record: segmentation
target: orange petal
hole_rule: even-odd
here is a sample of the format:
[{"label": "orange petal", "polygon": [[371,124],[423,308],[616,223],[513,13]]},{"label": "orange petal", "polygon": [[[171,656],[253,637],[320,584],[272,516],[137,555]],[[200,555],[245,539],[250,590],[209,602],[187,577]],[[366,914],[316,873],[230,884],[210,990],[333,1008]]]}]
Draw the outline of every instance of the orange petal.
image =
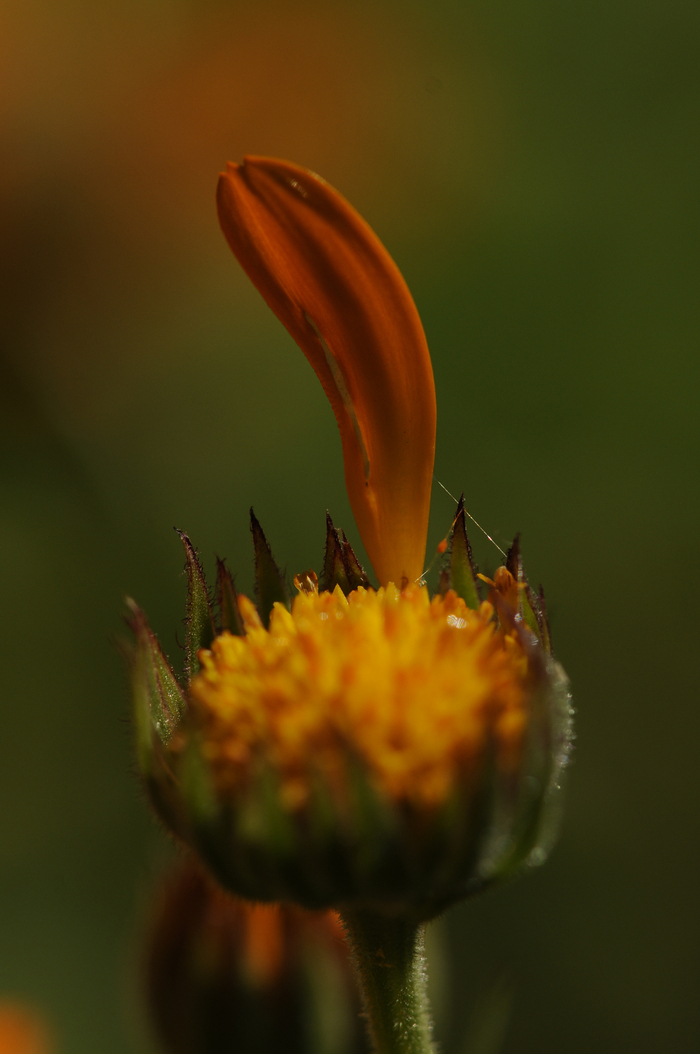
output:
[{"label": "orange petal", "polygon": [[360,534],[380,583],[414,581],[423,571],[434,457],[436,416],[434,383],[428,348],[417,310],[400,272],[372,230],[339,193],[314,174],[285,161],[249,156],[241,165],[229,164],[219,180],[217,196],[219,218],[224,234],[244,270],[303,351],[318,376],[334,410],[341,434],[347,490]]}]

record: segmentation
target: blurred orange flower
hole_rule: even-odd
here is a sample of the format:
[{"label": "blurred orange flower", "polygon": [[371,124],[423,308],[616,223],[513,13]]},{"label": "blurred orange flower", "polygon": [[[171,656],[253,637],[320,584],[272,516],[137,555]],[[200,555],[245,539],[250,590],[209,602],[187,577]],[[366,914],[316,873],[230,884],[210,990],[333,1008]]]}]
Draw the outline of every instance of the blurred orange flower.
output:
[{"label": "blurred orange flower", "polygon": [[5,1002],[0,1004],[0,1054],[49,1054],[52,1048],[45,1028],[33,1010],[16,1003]]}]

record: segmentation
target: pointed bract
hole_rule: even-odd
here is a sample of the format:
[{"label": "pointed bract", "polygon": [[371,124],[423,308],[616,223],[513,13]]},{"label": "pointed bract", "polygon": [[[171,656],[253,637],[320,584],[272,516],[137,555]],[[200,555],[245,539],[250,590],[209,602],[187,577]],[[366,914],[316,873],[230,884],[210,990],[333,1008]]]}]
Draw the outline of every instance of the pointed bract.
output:
[{"label": "pointed bract", "polygon": [[520,544],[520,533],[518,532],[515,537],[511,546],[508,551],[506,559],[506,569],[510,572],[518,583],[524,580],[522,558]]},{"label": "pointed bract", "polygon": [[346,595],[360,586],[367,588],[370,583],[352,548],[342,532],[336,529],[328,512],[326,518],[327,534],[323,569],[321,579],[321,589],[332,592],[337,584]]},{"label": "pointed bract", "polygon": [[130,658],[133,709],[138,763],[142,775],[146,777],[150,773],[153,755],[159,744],[166,744],[185,711],[187,705],[183,692],[142,611],[131,598],[125,598],[129,612],[127,622],[136,639]]},{"label": "pointed bract", "polygon": [[217,575],[216,596],[220,622],[222,630],[227,630],[235,635],[243,635],[244,629],[238,605],[238,597],[233,578],[224,560],[217,558]]},{"label": "pointed bract", "polygon": [[462,494],[458,504],[452,529],[450,534],[449,549],[449,572],[451,588],[464,600],[468,607],[476,610],[481,602],[477,586],[476,569],[473,562],[471,546],[467,537],[464,502],[464,495]]},{"label": "pointed bract", "polygon": [[536,599],[537,599],[538,607],[541,618],[541,639],[548,652],[552,653],[551,634],[544,591],[543,587],[540,585]]},{"label": "pointed bract", "polygon": [[518,532],[515,537],[512,545],[507,554],[506,567],[518,584],[519,592],[519,613],[528,627],[540,640],[547,651],[551,653],[551,642],[544,604],[544,597],[541,591],[541,602],[529,585],[524,572],[520,544],[520,536]]},{"label": "pointed bract", "polygon": [[188,590],[186,610],[185,673],[187,684],[199,672],[200,666],[198,652],[204,648],[208,648],[216,635],[216,631],[211,602],[204,572],[195,549],[186,533],[176,529],[185,549]]},{"label": "pointed bract", "polygon": [[251,507],[250,514],[254,548],[256,591],[257,607],[264,625],[267,626],[274,605],[277,601],[286,607],[290,607],[290,598],[284,578],[277,566],[264,533]]},{"label": "pointed bract", "polygon": [[343,559],[351,590],[355,590],[359,587],[370,588],[370,581],[362,566],[359,562],[353,549],[346,537],[344,531],[339,530],[339,534],[341,542],[343,555]]},{"label": "pointed bract", "polygon": [[229,245],[253,283],[306,355],[330,400],[340,429],[348,494],[360,534],[381,585],[417,580],[422,573],[427,533],[435,443],[435,390],[429,354],[418,312],[400,272],[376,235],[340,194],[314,174],[286,161],[248,156],[241,165],[229,164],[219,181],[217,199],[220,223]]},{"label": "pointed bract", "polygon": [[545,641],[545,637],[543,631],[543,620],[537,598],[526,579],[524,580],[520,600],[521,611],[523,619],[528,627],[542,642],[549,649],[548,645]]},{"label": "pointed bract", "polygon": [[320,587],[322,591],[332,592],[337,584],[341,589],[346,595],[350,592],[350,586],[344,564],[342,545],[339,534],[333,523],[329,513],[326,513],[326,542],[323,567],[320,582]]}]

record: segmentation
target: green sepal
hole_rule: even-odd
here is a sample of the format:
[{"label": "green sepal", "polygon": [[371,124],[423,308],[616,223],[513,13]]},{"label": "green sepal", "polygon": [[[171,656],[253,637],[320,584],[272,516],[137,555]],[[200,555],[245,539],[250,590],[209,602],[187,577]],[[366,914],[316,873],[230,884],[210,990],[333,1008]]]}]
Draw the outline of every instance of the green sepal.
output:
[{"label": "green sepal", "polygon": [[289,593],[283,576],[279,570],[260,524],[251,507],[250,514],[254,548],[255,566],[256,595],[258,610],[264,625],[267,626],[274,604],[278,602],[289,608],[291,603]]},{"label": "green sepal", "polygon": [[[310,909],[326,906],[328,902],[328,891],[323,895],[319,889],[321,879],[309,845],[302,845],[303,828],[295,814],[284,806],[279,776],[267,763],[260,761],[246,796],[241,799],[234,819],[236,848],[235,860],[230,861],[230,874],[232,878],[246,877],[254,899],[270,901],[292,901]],[[237,890],[245,895],[245,885]]]},{"label": "green sepal", "polygon": [[339,534],[341,542],[345,567],[351,589],[351,591],[360,587],[366,588],[370,587],[370,582],[368,577],[362,566],[359,562],[343,530],[339,529]]},{"label": "green sepal", "polygon": [[545,657],[542,682],[535,696],[526,749],[526,758],[521,767],[522,772],[517,785],[500,805],[506,814],[504,829],[508,829],[508,836],[502,839],[497,852],[483,868],[484,874],[491,874],[486,884],[509,878],[524,865],[537,866],[544,862],[556,838],[561,813],[563,776],[570,759],[573,741],[571,694],[568,679],[561,666],[555,661]]},{"label": "green sepal", "polygon": [[543,804],[540,812],[536,838],[525,863],[536,866],[544,862],[557,838],[562,814],[564,796],[562,790],[574,746],[575,734],[573,724],[574,710],[568,677],[560,664],[548,656],[546,662],[549,679],[549,690],[544,702],[548,719],[538,729],[540,740],[540,750],[549,752],[548,763],[542,765],[544,793]]},{"label": "green sepal", "polygon": [[462,598],[467,606],[472,609],[477,609],[481,601],[477,585],[476,570],[473,560],[471,546],[467,536],[463,493],[458,504],[449,540],[449,575],[451,588]]},{"label": "green sepal", "polygon": [[327,511],[326,516],[326,542],[323,566],[319,587],[321,591],[332,592],[338,584],[345,595],[351,591],[348,578],[343,559],[342,545],[339,534],[333,523],[331,516]]},{"label": "green sepal", "polygon": [[186,533],[176,529],[185,549],[188,589],[186,609],[185,660],[185,676],[188,684],[200,670],[198,652],[202,649],[210,646],[216,634],[216,629],[210,596],[204,572],[195,549]]},{"label": "green sepal", "polygon": [[187,819],[194,830],[199,826],[212,826],[218,817],[219,807],[212,773],[204,755],[199,735],[190,728],[189,736],[178,767],[178,774],[183,800],[186,804]]},{"label": "green sepal", "polygon": [[[552,651],[551,636],[543,586],[540,585],[538,592],[535,598],[537,604],[536,611],[539,611],[541,638],[543,645],[551,656]],[[533,593],[528,585],[527,593]]]},{"label": "green sepal", "polygon": [[238,605],[238,598],[233,578],[225,562],[217,557],[217,572],[216,597],[221,629],[226,630],[235,635],[244,635],[243,624]]},{"label": "green sepal", "polygon": [[367,576],[344,533],[336,529],[329,513],[326,513],[326,543],[323,567],[320,585],[320,590],[331,592],[338,585],[346,596],[360,586],[367,588],[370,584]]},{"label": "green sepal", "polygon": [[506,559],[506,569],[511,573],[518,583],[524,581],[524,576],[520,543],[520,533],[518,532],[515,537],[511,546],[508,551]]},{"label": "green sepal", "polygon": [[250,844],[264,847],[266,851],[273,859],[292,855],[297,841],[293,822],[282,804],[280,783],[278,776],[271,767],[261,761],[254,776],[251,788],[237,817],[237,835]]},{"label": "green sepal", "polygon": [[183,797],[179,769],[179,755],[171,751],[171,744],[164,744],[154,739],[149,771],[142,774],[144,786],[151,804],[158,818],[165,826],[168,832],[189,843],[189,824],[187,814],[187,804]]},{"label": "green sepal", "polygon": [[544,605],[544,596],[540,586],[540,598],[536,596],[526,579],[521,594],[521,607],[524,621],[540,640],[546,651],[551,655],[551,640]]},{"label": "green sepal", "polygon": [[185,712],[187,704],[183,692],[142,611],[131,598],[125,598],[129,612],[127,622],[136,639],[135,645],[130,654],[133,718],[135,727],[137,760],[142,775],[146,776],[151,772],[154,750],[158,744],[165,745]]},{"label": "green sepal", "polygon": [[535,595],[528,582],[524,572],[520,546],[520,536],[518,532],[515,537],[513,543],[508,552],[506,562],[506,567],[519,584],[519,612],[528,628],[537,636],[548,653],[551,653],[551,640],[544,602],[544,594],[541,586],[539,597]]}]

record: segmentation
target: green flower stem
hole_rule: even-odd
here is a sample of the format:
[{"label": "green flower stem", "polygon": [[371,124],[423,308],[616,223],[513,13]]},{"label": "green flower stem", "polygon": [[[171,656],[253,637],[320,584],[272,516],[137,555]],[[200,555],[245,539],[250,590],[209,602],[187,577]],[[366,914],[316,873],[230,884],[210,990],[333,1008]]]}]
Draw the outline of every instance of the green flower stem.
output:
[{"label": "green flower stem", "polygon": [[435,1049],[431,1039],[431,1022],[426,993],[426,968],[424,952],[424,927],[404,917],[389,917],[362,911],[354,912],[348,911],[341,914],[351,946],[375,1054],[434,1054]]}]

